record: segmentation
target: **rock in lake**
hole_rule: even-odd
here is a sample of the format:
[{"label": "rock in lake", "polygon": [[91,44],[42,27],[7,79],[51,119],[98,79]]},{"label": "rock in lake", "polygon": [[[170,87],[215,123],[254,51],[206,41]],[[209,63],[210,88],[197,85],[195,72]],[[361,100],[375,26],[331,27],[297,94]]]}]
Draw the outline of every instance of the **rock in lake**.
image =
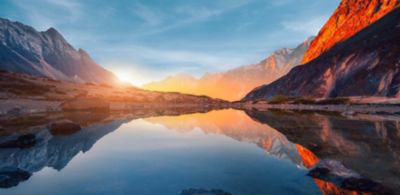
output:
[{"label": "rock in lake", "polygon": [[91,99],[79,98],[81,99],[77,99],[70,101],[65,102],[62,104],[62,108],[64,111],[79,110],[91,110],[104,111],[108,111],[110,108],[110,103],[104,100],[98,99]]},{"label": "rock in lake", "polygon": [[36,138],[34,134],[27,134],[19,137],[15,140],[8,141],[3,143],[0,143],[0,148],[29,148],[35,145],[36,143]]},{"label": "rock in lake", "polygon": [[321,160],[314,168],[309,171],[307,175],[315,178],[331,182],[340,187],[346,189],[354,191],[365,192],[370,192],[378,194],[391,194],[391,191],[385,187],[381,184],[370,179],[362,177],[362,176],[350,169],[344,166],[341,162],[334,160]]},{"label": "rock in lake", "polygon": [[70,135],[75,133],[81,130],[81,126],[69,120],[63,119],[65,120],[60,120],[52,123],[49,125],[49,129],[52,135],[56,135],[54,136],[61,135]]},{"label": "rock in lake", "polygon": [[19,169],[8,168],[4,170],[0,170],[0,188],[8,188],[12,187],[17,186],[20,182],[25,181],[30,178],[31,174],[31,173]]}]

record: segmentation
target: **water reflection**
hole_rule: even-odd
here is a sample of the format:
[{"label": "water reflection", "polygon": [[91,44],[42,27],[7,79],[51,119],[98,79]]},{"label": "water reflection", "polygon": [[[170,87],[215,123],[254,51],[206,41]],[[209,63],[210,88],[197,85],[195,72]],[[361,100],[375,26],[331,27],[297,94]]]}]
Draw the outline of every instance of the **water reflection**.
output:
[{"label": "water reflection", "polygon": [[[157,124],[161,124],[169,129],[175,130],[183,133],[191,131],[196,128],[200,128],[205,134],[221,134],[242,142],[246,142],[253,143],[264,150],[269,155],[281,159],[288,160],[300,167],[310,168],[319,162],[319,158],[311,151],[299,144],[289,141],[286,136],[279,131],[271,127],[264,119],[270,114],[274,115],[278,113],[265,112],[249,111],[246,112],[230,110],[222,110],[201,114],[196,114],[176,116],[174,117],[169,116],[150,118],[145,120]],[[356,194],[358,193],[338,188],[334,184],[315,179],[316,184],[323,194]],[[285,124],[286,121],[282,121],[277,124]],[[283,115],[278,118],[284,118],[287,117]],[[297,132],[298,134],[302,132]]]},{"label": "water reflection", "polygon": [[[4,177],[0,181],[0,186],[6,188],[18,185],[19,181],[23,181],[27,179],[27,176],[21,177],[22,172],[29,176],[33,173],[41,170],[45,167],[50,167],[59,170],[63,169],[71,160],[76,155],[80,152],[86,152],[90,150],[97,140],[118,128],[123,123],[127,121],[119,118],[111,121],[104,120],[98,121],[98,124],[83,124],[87,125],[80,131],[67,136],[54,136],[47,129],[45,124],[35,126],[19,133],[25,134],[28,132],[34,134],[36,138],[36,144],[32,147],[22,149],[18,148],[14,148],[0,149],[0,175]],[[2,137],[2,139],[11,139],[19,134],[10,134],[12,135]]]},{"label": "water reflection", "polygon": [[157,124],[161,124],[167,128],[173,130],[178,131],[182,133],[189,132],[196,128],[200,128],[205,134],[217,134],[224,135],[239,141],[244,142],[252,143],[264,149],[269,154],[277,158],[290,160],[292,162],[297,165],[303,166],[302,160],[297,151],[296,144],[291,143],[283,134],[267,125],[256,122],[249,117],[242,111],[226,110],[221,110],[217,111],[213,111],[206,114],[194,114],[175,116],[166,116],[150,118],[144,120]]},{"label": "water reflection", "polygon": [[350,117],[345,117],[338,114],[331,113],[297,112],[269,111],[246,111],[246,113],[254,119],[262,123],[267,124],[281,132],[292,142],[297,143],[309,149],[314,154],[320,158],[328,159],[336,159],[344,163],[346,166],[367,177],[384,183],[392,187],[396,191],[400,190],[400,158],[399,154],[400,150],[400,116],[394,116],[365,115],[361,114]]},{"label": "water reflection", "polygon": [[[139,110],[128,113],[64,113],[48,115],[44,114],[13,118],[1,118],[0,143],[6,143],[22,135],[35,134],[36,142],[31,148],[0,148],[0,187],[5,188],[16,186],[21,182],[35,178],[32,174],[43,171],[46,166],[59,171],[64,170],[77,154],[89,152],[99,140],[116,130],[121,131],[121,124],[127,124],[128,131],[137,131],[135,137],[129,135],[131,139],[147,140],[146,128],[134,125],[143,117],[150,129],[156,129],[161,125],[164,129],[184,135],[191,134],[190,140],[178,146],[170,147],[179,140],[189,138],[173,134],[158,140],[160,143],[148,143],[151,141],[140,141],[124,142],[127,132],[115,139],[127,144],[111,151],[104,150],[97,151],[113,157],[125,159],[127,146],[142,151],[128,159],[134,162],[143,159],[153,160],[169,153],[176,159],[168,159],[166,168],[158,171],[158,177],[174,173],[168,171],[184,174],[192,169],[184,169],[194,162],[186,156],[190,153],[196,154],[196,162],[207,159],[207,150],[216,150],[228,148],[236,149],[225,154],[219,153],[210,160],[206,160],[201,166],[210,175],[200,172],[192,175],[189,181],[178,177],[176,182],[183,182],[182,186],[176,186],[175,195],[180,190],[185,193],[195,191],[213,191],[209,189],[195,189],[191,182],[204,182],[212,175],[221,189],[216,190],[241,193],[294,192],[311,194],[315,192],[314,187],[324,194],[352,194],[357,193],[341,189],[330,183],[305,177],[306,170],[316,164],[319,160],[328,158],[339,160],[350,168],[367,177],[384,183],[395,189],[400,189],[399,153],[400,121],[396,116],[359,115],[349,118],[337,114],[285,112],[279,111],[248,111],[228,110],[210,111],[201,107],[197,110],[181,110]],[[54,135],[47,129],[50,122],[60,119],[68,119],[83,126],[81,130],[67,135]],[[213,161],[222,161],[235,152],[243,152],[242,156],[233,158],[229,171],[222,167],[209,167]],[[276,180],[273,175],[278,162],[290,162],[294,168],[285,168],[284,172],[295,174],[282,176],[282,180]],[[228,179],[226,173],[239,182],[245,182],[247,188],[237,189],[229,185],[219,185]],[[252,172],[241,173],[243,166],[239,159],[251,160]],[[276,159],[272,161],[264,161],[254,148],[238,143],[247,143],[255,146],[264,152],[264,156]],[[121,175],[120,178],[135,180],[139,175]],[[266,189],[270,183],[277,182],[277,189]],[[96,168],[90,175],[105,176]],[[195,144],[202,145],[200,153],[193,149]],[[129,170],[131,165],[120,166],[120,171]],[[105,141],[107,148],[116,141]],[[154,149],[152,144],[159,144],[161,148]],[[218,144],[214,143],[215,135],[219,138]],[[232,170],[242,177],[231,175]],[[157,149],[161,151],[154,156],[153,151]],[[158,169],[149,165],[146,169]],[[165,181],[162,185],[172,185]],[[194,133],[201,130],[202,135]],[[314,181],[314,186],[308,180]],[[198,138],[203,140],[197,143]],[[153,180],[149,177],[144,179]]]}]

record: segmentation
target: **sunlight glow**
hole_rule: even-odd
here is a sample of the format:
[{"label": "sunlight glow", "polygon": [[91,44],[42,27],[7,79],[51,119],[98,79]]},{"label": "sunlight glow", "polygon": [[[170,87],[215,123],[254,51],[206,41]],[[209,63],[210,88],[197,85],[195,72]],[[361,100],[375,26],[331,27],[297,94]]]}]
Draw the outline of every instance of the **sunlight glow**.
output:
[{"label": "sunlight glow", "polygon": [[115,71],[114,73],[120,81],[132,84],[134,84],[134,82],[132,74],[131,75],[129,71]]}]

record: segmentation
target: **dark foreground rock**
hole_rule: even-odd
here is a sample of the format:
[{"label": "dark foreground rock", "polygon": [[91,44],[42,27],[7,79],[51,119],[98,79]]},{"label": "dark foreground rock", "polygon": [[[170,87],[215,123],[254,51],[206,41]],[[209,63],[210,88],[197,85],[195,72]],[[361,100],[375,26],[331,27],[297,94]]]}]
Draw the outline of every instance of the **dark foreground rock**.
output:
[{"label": "dark foreground rock", "polygon": [[355,191],[364,192],[368,192],[376,194],[392,194],[391,190],[379,183],[369,179],[361,176],[357,173],[351,170],[344,166],[341,162],[333,160],[322,160],[312,169],[311,169],[307,175],[315,178],[331,182],[340,187],[344,189]]},{"label": "dark foreground rock", "polygon": [[223,191],[224,190],[216,189],[209,189],[211,190],[205,189],[201,189],[203,188],[198,189],[192,188],[188,188],[190,189],[186,189],[181,192],[180,195],[232,195],[231,193]]},{"label": "dark foreground rock", "polygon": [[31,134],[27,134],[19,137],[15,140],[8,141],[3,143],[0,143],[0,148],[29,148],[35,145],[36,143],[36,139],[35,135]]},{"label": "dark foreground rock", "polygon": [[49,125],[49,129],[51,133],[51,134],[56,136],[59,135],[70,135],[75,133],[81,130],[81,126],[80,125],[68,120],[61,120],[52,123]]}]

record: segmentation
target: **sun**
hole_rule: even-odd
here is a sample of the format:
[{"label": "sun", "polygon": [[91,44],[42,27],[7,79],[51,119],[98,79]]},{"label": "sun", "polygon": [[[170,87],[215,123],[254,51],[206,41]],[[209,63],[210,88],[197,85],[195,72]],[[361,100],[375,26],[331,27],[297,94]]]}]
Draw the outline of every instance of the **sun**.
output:
[{"label": "sun", "polygon": [[125,82],[131,83],[132,81],[132,75],[129,74],[129,72],[119,71],[117,72],[115,72],[115,74],[120,81]]},{"label": "sun", "polygon": [[149,80],[146,74],[141,72],[130,70],[118,69],[120,70],[114,70],[112,71],[118,80],[117,84],[118,83],[123,84],[129,84],[135,86],[141,86],[146,83],[150,81]]}]

